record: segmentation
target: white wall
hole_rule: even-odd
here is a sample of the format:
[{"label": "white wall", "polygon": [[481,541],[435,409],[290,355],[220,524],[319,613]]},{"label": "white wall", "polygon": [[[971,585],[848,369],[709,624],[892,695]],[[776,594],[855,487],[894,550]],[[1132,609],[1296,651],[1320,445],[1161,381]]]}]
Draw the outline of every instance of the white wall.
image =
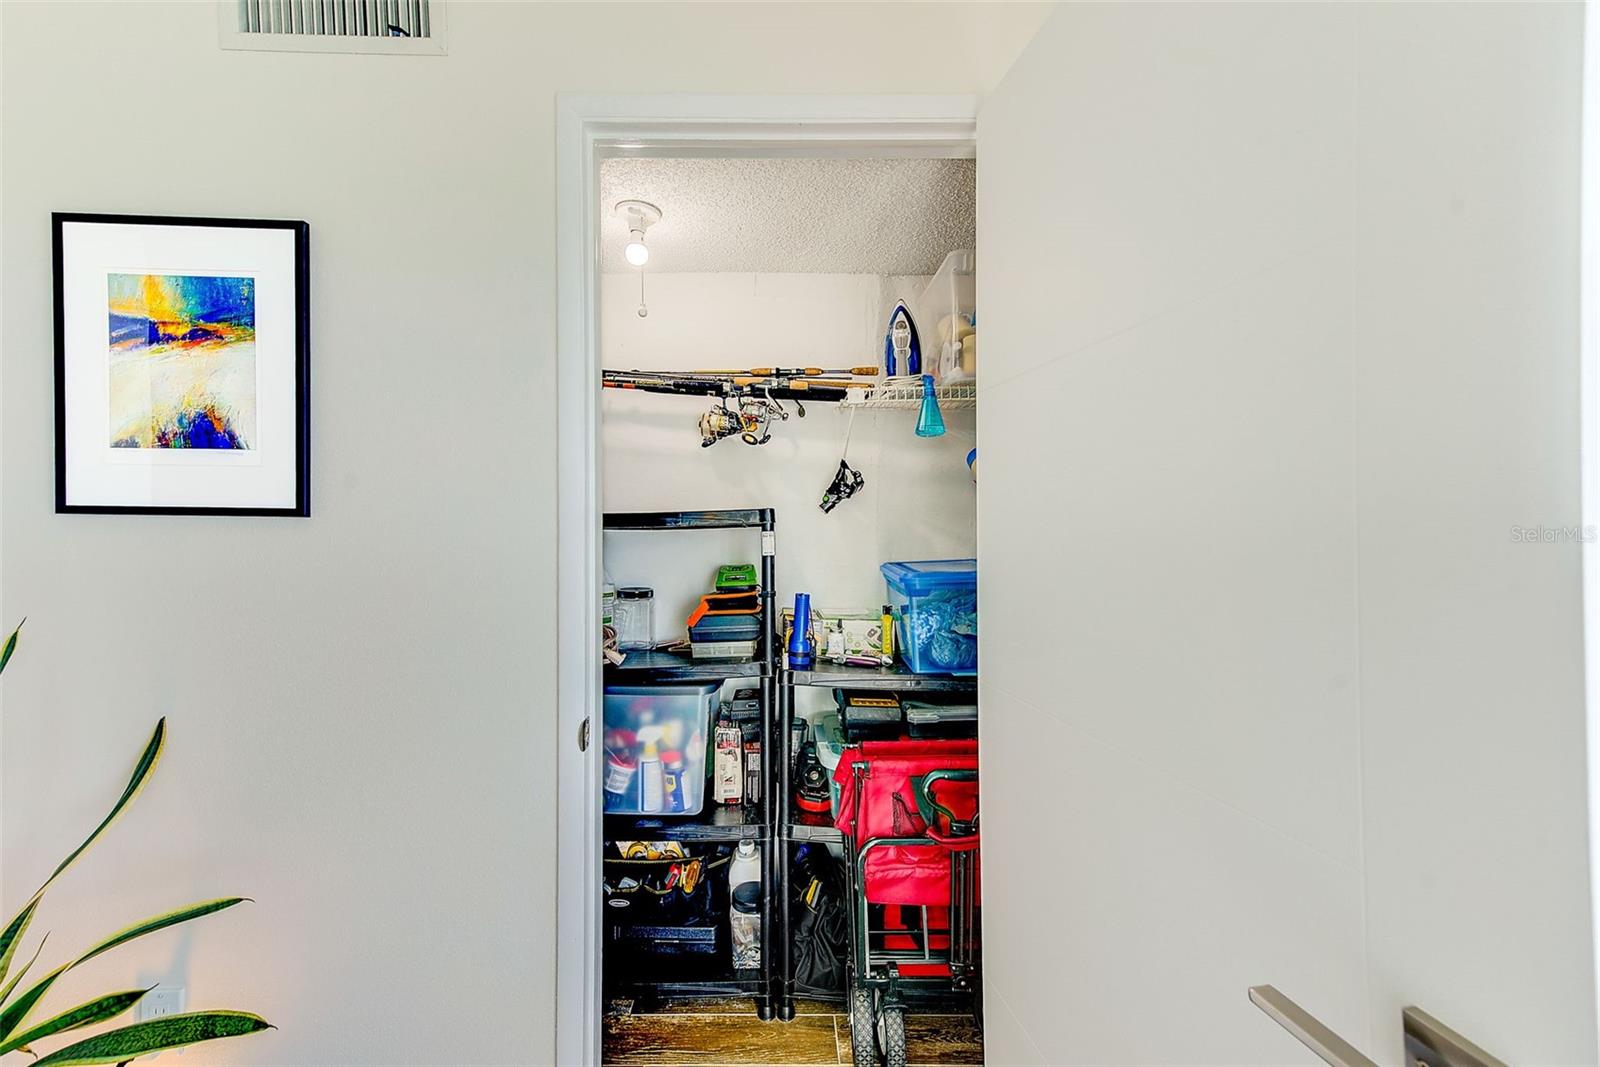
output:
[{"label": "white wall", "polygon": [[[1244,999],[1246,986],[1270,981],[1385,1062],[1399,1061],[1399,1008],[1417,1002],[1512,1063],[1594,1063],[1596,1048],[1586,855],[1577,546],[1513,544],[1511,526],[1577,522],[1576,196],[1580,10],[1576,5],[1075,5],[1059,9],[990,100],[980,121],[980,299],[985,303],[984,478],[980,500],[985,762],[1036,761],[1037,773],[985,777],[989,1053],[999,1063],[1281,1063],[1310,1057]],[[999,610],[1025,597],[1056,608],[1051,628]],[[1045,192],[1061,210],[1043,217],[1033,206]]]},{"label": "white wall", "polygon": [[[4,902],[14,908],[107,807],[157,715],[170,716],[168,762],[128,819],[50,897],[40,923],[61,955],[127,919],[191,898],[237,890],[258,903],[109,957],[60,989],[61,997],[160,979],[186,983],[191,1005],[255,1008],[280,1027],[272,1034],[199,1054],[203,1063],[536,1063],[552,1056],[554,883],[554,445],[553,104],[557,91],[975,92],[1032,31],[1038,13],[972,5],[531,5],[453,2],[448,58],[430,59],[220,52],[210,3],[3,4],[3,399],[0,403],[0,616],[31,616],[25,644],[6,675],[0,796]],[[53,515],[49,215],[51,209],[304,218],[312,224],[313,516],[310,521]],[[941,60],[918,67],[883,62],[883,41]],[[645,20],[649,32],[619,32],[630,16]]]},{"label": "white wall", "polygon": [[1354,273],[1362,717],[1371,1002],[1378,1037],[1397,1055],[1393,1021],[1405,1003],[1418,1003],[1511,1063],[1594,1063],[1597,1056],[1587,829],[1580,544],[1517,542],[1515,527],[1575,528],[1581,522],[1578,276],[1583,7],[1570,4],[1382,8],[1362,15],[1357,66],[1361,92],[1353,193],[1360,268]]}]

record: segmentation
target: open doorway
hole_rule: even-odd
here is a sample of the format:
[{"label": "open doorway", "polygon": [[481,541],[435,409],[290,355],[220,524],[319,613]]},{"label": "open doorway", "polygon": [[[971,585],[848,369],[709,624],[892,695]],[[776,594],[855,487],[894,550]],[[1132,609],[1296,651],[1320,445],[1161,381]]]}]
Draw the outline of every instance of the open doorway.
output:
[{"label": "open doorway", "polygon": [[[804,889],[819,866],[854,870],[834,823],[824,759],[836,759],[852,692],[863,707],[904,697],[929,731],[950,730],[973,702],[970,672],[915,674],[903,657],[864,680],[865,667],[833,662],[881,628],[885,563],[974,558],[974,487],[967,460],[977,441],[969,391],[961,391],[961,342],[973,327],[976,309],[920,310],[918,304],[964,285],[971,304],[973,147],[969,101],[698,101],[673,101],[563,101],[564,190],[584,206],[581,225],[562,210],[563,736],[580,742],[562,750],[561,1057],[564,1062],[699,1062],[739,1055],[765,1062],[818,1062],[821,1037],[850,1057],[847,983],[794,941]],[[934,375],[944,434],[920,436],[921,390],[891,391],[881,382],[887,317],[898,301],[920,319],[919,354]],[[631,387],[596,396],[600,369],[673,380],[662,372],[755,371],[765,386],[715,395]],[[782,621],[801,591],[813,595],[814,670],[789,670]],[[940,1043],[945,1062],[982,1055],[975,1030],[952,1037],[934,1012],[912,1016],[911,1035]],[[602,590],[626,660],[601,673],[593,645],[566,636],[599,631]],[[699,657],[687,623],[708,607],[729,624],[722,647]],[[751,564],[722,575],[725,595],[757,597],[761,629],[745,635],[730,602],[714,601],[720,564]],[[748,109],[804,115],[821,105],[858,116],[899,111],[899,118],[760,121]],[[942,916],[929,940],[908,908],[904,944],[936,956],[950,945]],[[762,1040],[738,1052],[762,1017],[800,1021],[759,1031]],[[650,255],[642,273],[623,247],[641,235]],[[739,758],[718,772],[718,733]],[[897,1010],[876,1053],[904,1022]],[[654,121],[624,118],[653,110],[673,113]]]}]

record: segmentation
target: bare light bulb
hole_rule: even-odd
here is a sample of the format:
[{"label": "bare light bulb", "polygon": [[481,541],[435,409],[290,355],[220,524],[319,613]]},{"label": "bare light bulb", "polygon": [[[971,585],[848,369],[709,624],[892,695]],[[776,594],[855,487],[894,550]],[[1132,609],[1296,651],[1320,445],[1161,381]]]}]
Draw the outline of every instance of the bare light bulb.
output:
[{"label": "bare light bulb", "polygon": [[624,250],[624,254],[628,263],[637,267],[643,267],[649,260],[649,251],[644,242],[644,235],[642,230],[633,230],[630,235],[630,239]]}]

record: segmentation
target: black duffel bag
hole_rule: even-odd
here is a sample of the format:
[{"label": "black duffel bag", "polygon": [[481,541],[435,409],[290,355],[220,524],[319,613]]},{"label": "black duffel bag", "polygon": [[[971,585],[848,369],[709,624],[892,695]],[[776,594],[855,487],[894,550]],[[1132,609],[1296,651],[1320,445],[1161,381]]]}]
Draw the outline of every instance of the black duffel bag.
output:
[{"label": "black duffel bag", "polygon": [[804,845],[798,850],[792,868],[797,896],[790,910],[794,927],[792,952],[796,987],[803,993],[838,996],[843,994],[849,953],[849,921],[842,877],[838,862],[822,845]]}]

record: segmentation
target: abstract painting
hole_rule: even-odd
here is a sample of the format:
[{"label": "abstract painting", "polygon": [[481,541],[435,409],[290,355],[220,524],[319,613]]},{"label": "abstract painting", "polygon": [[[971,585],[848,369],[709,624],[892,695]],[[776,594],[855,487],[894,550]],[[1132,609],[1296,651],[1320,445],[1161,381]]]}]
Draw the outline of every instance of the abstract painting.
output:
[{"label": "abstract painting", "polygon": [[108,275],[110,401],[109,430],[111,447],[137,449],[252,449],[256,438],[255,280],[251,277],[112,273]]}]

